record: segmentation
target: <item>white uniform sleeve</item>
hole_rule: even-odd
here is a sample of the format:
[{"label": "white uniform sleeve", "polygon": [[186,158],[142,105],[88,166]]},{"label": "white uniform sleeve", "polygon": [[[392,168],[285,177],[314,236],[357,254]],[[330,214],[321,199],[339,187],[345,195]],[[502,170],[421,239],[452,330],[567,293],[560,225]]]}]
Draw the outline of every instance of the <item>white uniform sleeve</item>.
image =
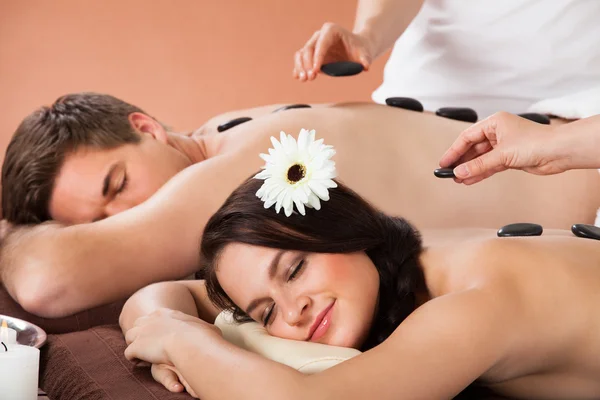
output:
[{"label": "white uniform sleeve", "polygon": [[593,87],[593,88],[563,96],[545,99],[533,104],[527,111],[530,112],[553,115],[559,117],[567,119],[578,119],[585,118],[600,114],[600,85]]}]

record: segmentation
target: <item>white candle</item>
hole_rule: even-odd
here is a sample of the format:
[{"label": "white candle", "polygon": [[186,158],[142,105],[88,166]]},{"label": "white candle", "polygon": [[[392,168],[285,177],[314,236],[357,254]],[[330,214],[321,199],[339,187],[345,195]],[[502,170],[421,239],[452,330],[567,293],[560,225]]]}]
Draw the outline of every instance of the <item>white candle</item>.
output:
[{"label": "white candle", "polygon": [[[6,321],[7,320],[2,320],[2,323],[0,329],[0,342],[3,342],[8,345],[9,344],[16,344],[17,342],[17,331],[11,328],[8,328]],[[5,349],[1,346],[1,351]]]},{"label": "white candle", "polygon": [[39,361],[40,352],[38,348],[17,344],[7,344],[7,350],[0,344],[0,397],[4,400],[36,400],[38,396],[38,383]]}]

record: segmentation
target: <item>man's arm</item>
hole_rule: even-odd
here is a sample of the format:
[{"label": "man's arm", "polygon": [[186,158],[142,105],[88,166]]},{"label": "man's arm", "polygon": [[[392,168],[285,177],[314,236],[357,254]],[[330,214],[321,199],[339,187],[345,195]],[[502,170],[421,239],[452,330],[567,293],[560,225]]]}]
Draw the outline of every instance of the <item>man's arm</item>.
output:
[{"label": "man's arm", "polygon": [[[188,168],[176,176],[147,201],[132,209],[98,222],[64,227],[54,224],[21,228],[12,234],[3,249],[0,265],[3,282],[12,297],[28,311],[44,317],[60,317],[126,297],[142,287],[157,281],[179,279],[188,276],[197,270],[199,262],[199,248],[202,231],[208,219],[218,208],[235,187],[260,167],[260,159],[256,156],[256,165],[233,169],[235,154],[215,157]],[[260,143],[260,149],[268,143]]]}]

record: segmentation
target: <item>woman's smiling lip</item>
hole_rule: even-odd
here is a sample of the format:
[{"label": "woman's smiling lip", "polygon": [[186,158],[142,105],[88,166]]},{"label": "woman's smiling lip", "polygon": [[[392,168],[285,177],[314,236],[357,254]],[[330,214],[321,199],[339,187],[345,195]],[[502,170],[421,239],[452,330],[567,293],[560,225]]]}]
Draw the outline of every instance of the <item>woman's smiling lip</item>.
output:
[{"label": "woman's smiling lip", "polygon": [[310,330],[309,341],[316,341],[324,335],[328,329],[331,324],[331,320],[333,307],[335,303],[335,300],[318,315]]}]

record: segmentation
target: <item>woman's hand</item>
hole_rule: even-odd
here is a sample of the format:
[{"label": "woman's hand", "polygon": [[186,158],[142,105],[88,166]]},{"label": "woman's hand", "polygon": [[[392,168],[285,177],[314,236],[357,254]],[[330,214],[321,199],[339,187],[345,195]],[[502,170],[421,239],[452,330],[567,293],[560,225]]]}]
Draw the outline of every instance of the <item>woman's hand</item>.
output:
[{"label": "woman's hand", "polygon": [[193,398],[199,398],[195,392],[176,368],[170,365],[164,364],[152,364],[151,369],[151,373],[155,381],[159,382],[167,389],[172,392],[181,392],[184,388]]},{"label": "woman's hand", "polygon": [[358,34],[355,34],[334,23],[325,23],[320,30],[316,31],[303,47],[295,53],[293,76],[303,82],[307,80],[314,80],[319,72],[322,65],[327,63],[341,61],[352,61],[362,64],[366,71],[372,62],[374,57],[373,45],[370,40]]},{"label": "woman's hand", "polygon": [[168,349],[173,345],[177,345],[177,337],[190,334],[197,336],[200,342],[207,335],[221,335],[220,329],[200,319],[178,311],[163,308],[143,317],[138,318],[134,323],[134,327],[128,330],[125,337],[128,346],[125,351],[126,358],[130,360],[139,359],[154,364],[162,364],[171,365]]},{"label": "woman's hand", "polygon": [[457,182],[469,185],[476,183],[506,169],[518,169],[538,175],[548,175],[563,172],[568,169],[568,161],[564,147],[559,141],[561,136],[555,127],[539,124],[509,113],[501,112],[475,124],[462,132],[440,160],[440,167],[453,167]]}]

